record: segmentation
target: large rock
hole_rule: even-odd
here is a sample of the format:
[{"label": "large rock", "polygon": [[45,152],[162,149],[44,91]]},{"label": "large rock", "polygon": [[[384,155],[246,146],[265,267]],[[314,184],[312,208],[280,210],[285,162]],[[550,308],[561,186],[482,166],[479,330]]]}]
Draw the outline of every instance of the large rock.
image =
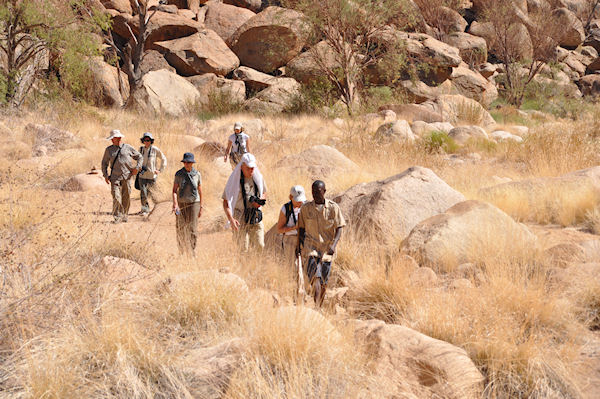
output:
[{"label": "large rock", "polygon": [[324,73],[322,65],[328,70],[332,71],[339,67],[340,63],[335,52],[327,42],[321,41],[305,52],[300,54],[289,62],[286,67],[286,75],[290,76],[303,83],[307,83],[319,76],[323,76]]},{"label": "large rock", "polygon": [[485,110],[481,104],[474,100],[460,95],[441,95],[434,101],[427,101],[420,105],[425,109],[433,113],[441,116],[441,121],[448,122],[455,124],[460,122],[486,126],[494,125],[495,122],[489,112]]},{"label": "large rock", "polygon": [[186,351],[184,357],[179,359],[181,363],[180,368],[183,374],[186,378],[186,387],[190,396],[195,398],[214,399],[219,399],[223,397],[223,392],[227,392],[231,378],[240,366],[247,344],[241,338],[235,338],[226,341],[214,346]]},{"label": "large rock", "polygon": [[498,41],[498,36],[495,32],[493,25],[489,22],[480,23],[475,20],[470,27],[468,33],[472,35],[481,37],[485,39],[487,44],[488,52],[493,54],[501,60],[502,50],[505,47],[511,50],[516,58],[521,59],[530,59],[533,55],[533,45],[527,28],[524,24],[517,22],[510,25],[509,32],[506,36],[507,40],[506,46],[501,45]]},{"label": "large rock", "polygon": [[257,71],[251,68],[243,66],[241,66],[232,72],[233,79],[242,80],[249,89],[255,92],[263,90],[271,86],[284,85],[286,86],[293,85],[292,78],[281,77],[277,77]]},{"label": "large rock", "polygon": [[71,148],[78,147],[82,143],[80,139],[70,132],[56,128],[50,125],[44,125],[29,123],[25,128],[27,134],[33,137],[34,145],[33,143],[32,154],[34,157],[51,155],[54,153]]},{"label": "large rock", "polygon": [[224,3],[227,4],[233,5],[239,7],[245,8],[254,12],[259,12],[262,6],[262,0],[223,0]]},{"label": "large rock", "polygon": [[460,126],[452,129],[448,134],[453,140],[459,144],[465,144],[471,140],[489,140],[488,136],[485,130],[478,126]]},{"label": "large rock", "polygon": [[117,68],[110,65],[97,58],[92,58],[90,61],[90,70],[92,82],[97,89],[97,94],[94,100],[96,106],[121,107],[125,101],[121,93],[126,96],[129,94],[129,85],[127,75],[121,71],[121,87],[122,93],[119,89],[119,83],[118,79],[119,75]]},{"label": "large rock", "polygon": [[200,94],[199,104],[206,105],[213,99],[223,99],[229,102],[238,103],[242,103],[246,98],[246,91],[244,81],[226,79],[211,73],[193,76],[187,78],[187,80],[193,84]]},{"label": "large rock", "polygon": [[582,22],[577,17],[574,13],[566,8],[558,8],[551,13],[555,21],[553,21],[562,27],[559,38],[558,36],[560,46],[568,48],[575,48],[582,44],[586,36]]},{"label": "large rock", "polygon": [[132,9],[131,4],[129,0],[99,0],[106,9],[110,9],[118,11],[120,13],[132,14]]},{"label": "large rock", "polygon": [[406,96],[409,101],[419,104],[429,100],[434,100],[440,96],[446,94],[458,94],[458,93],[452,81],[448,80],[445,81],[441,84],[431,86],[419,80],[402,80],[398,85],[403,88]]},{"label": "large rock", "polygon": [[303,14],[293,10],[276,7],[269,7],[251,18],[234,33],[228,43],[233,51],[239,58],[242,64],[263,72],[271,72],[284,65],[300,53],[306,42],[308,33]]},{"label": "large rock", "polygon": [[464,350],[449,343],[432,338],[404,326],[387,324],[379,320],[359,321],[353,320],[357,344],[364,346],[374,368],[375,373],[389,382],[388,390],[393,397],[467,399],[476,399],[482,397],[485,379]]},{"label": "large rock", "polygon": [[410,142],[414,141],[416,137],[412,131],[409,123],[405,120],[398,120],[386,123],[380,126],[377,130],[375,134],[375,139],[385,141],[389,141]]},{"label": "large rock", "polygon": [[300,84],[293,79],[287,78],[287,79],[278,81],[278,85],[273,85],[261,91],[254,97],[247,101],[244,106],[249,111],[260,114],[279,113],[283,111],[290,106],[294,98],[299,94]]},{"label": "large rock", "polygon": [[581,78],[578,82],[578,86],[580,90],[584,96],[589,96],[596,97],[600,95],[600,74],[593,74],[591,75],[587,75]]},{"label": "large rock", "polygon": [[427,106],[423,106],[419,104],[389,104],[380,107],[379,110],[390,110],[396,113],[398,119],[402,119],[413,122],[416,121],[422,121],[428,123],[443,122],[443,116],[438,112]]},{"label": "large rock", "polygon": [[312,147],[297,154],[287,156],[278,161],[276,165],[277,168],[286,168],[289,170],[299,171],[298,170],[307,172],[311,178],[324,178],[334,174],[351,173],[358,171],[359,169],[358,165],[346,157],[343,153],[332,147],[324,145],[318,145]]},{"label": "large rock", "polygon": [[465,97],[473,99],[477,101],[487,108],[492,102],[498,98],[498,91],[495,85],[486,79],[480,74],[471,70],[465,63],[453,69],[451,80],[455,89]]},{"label": "large rock", "polygon": [[142,86],[133,96],[131,100],[133,107],[140,111],[152,114],[163,114],[171,116],[180,116],[188,111],[190,106],[192,106],[200,100],[200,95],[197,89],[189,82],[185,78],[166,70],[148,72],[142,79]]},{"label": "large rock", "polygon": [[161,53],[155,50],[149,50],[144,52],[144,55],[140,67],[143,74],[153,71],[164,69],[168,70],[175,73],[176,71],[167,61]]},{"label": "large rock", "polygon": [[100,173],[81,173],[83,174],[78,174],[72,177],[63,185],[62,189],[66,191],[78,191],[82,192],[95,191],[104,191],[108,192],[110,189],[110,185],[106,184],[106,183],[103,177]]},{"label": "large rock", "polygon": [[471,66],[477,66],[487,62],[487,44],[485,39],[465,32],[455,32],[444,36],[443,41],[451,46],[458,48],[460,55],[464,62]]},{"label": "large rock", "polygon": [[447,134],[455,127],[453,125],[447,122],[439,122],[429,123],[421,121],[416,121],[411,124],[411,128],[414,134],[418,136],[422,137],[429,133],[434,132],[443,132]]},{"label": "large rock", "polygon": [[[173,14],[160,11],[157,11],[149,22],[147,29],[148,35],[145,45],[146,50],[151,49],[153,44],[158,41],[165,41],[172,40],[192,35],[203,29],[203,25],[198,22],[184,17],[177,14]],[[120,14],[113,19],[113,30],[120,36],[131,41],[131,34],[127,26],[128,24],[135,35],[139,30],[139,24],[138,17],[125,14]]]},{"label": "large rock", "polygon": [[334,199],[340,206],[352,229],[360,236],[367,237],[372,234],[385,243],[392,244],[398,240],[406,237],[413,227],[423,220],[443,212],[455,204],[465,200],[464,196],[450,187],[429,169],[416,166],[408,169],[402,173],[383,180],[355,185]]},{"label": "large rock", "polygon": [[206,3],[204,7],[205,11],[204,23],[207,28],[214,31],[226,42],[228,42],[237,29],[241,26],[248,20],[253,17],[255,13],[245,8],[242,8],[212,0]]},{"label": "large rock", "polygon": [[230,50],[222,39],[213,31],[209,29],[204,29],[195,34],[182,38],[173,40],[154,43],[154,48],[165,54],[165,58],[177,69],[178,73],[185,76],[189,76],[207,73],[212,73],[224,76],[239,66],[239,60],[235,54]]},{"label": "large rock", "polygon": [[500,130],[498,130],[493,132],[488,136],[492,139],[497,142],[507,142],[509,141],[518,143],[522,143],[523,141],[522,137],[518,136],[506,131]]},{"label": "large rock", "polygon": [[484,202],[470,200],[457,204],[443,213],[422,221],[416,225],[402,244],[403,251],[418,260],[420,264],[429,266],[437,270],[451,271],[461,264],[484,262],[491,256],[503,253],[509,253],[517,257],[534,247],[535,237],[524,225],[515,222],[511,217],[492,205]]}]

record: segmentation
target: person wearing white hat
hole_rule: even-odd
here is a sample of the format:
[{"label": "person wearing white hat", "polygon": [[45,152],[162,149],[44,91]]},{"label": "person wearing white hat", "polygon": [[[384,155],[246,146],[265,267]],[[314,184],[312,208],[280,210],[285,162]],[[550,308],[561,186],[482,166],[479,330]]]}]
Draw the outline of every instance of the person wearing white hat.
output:
[{"label": "person wearing white hat", "polygon": [[301,206],[306,202],[306,197],[304,188],[300,185],[296,185],[291,188],[289,197],[290,201],[282,206],[277,223],[277,232],[282,235],[282,248],[285,259],[290,261],[290,265],[293,262],[295,251],[297,244],[297,222]]},{"label": "person wearing white hat", "polygon": [[234,127],[234,133],[230,135],[228,139],[227,148],[225,152],[224,161],[225,163],[229,159],[233,168],[235,168],[240,161],[242,156],[246,153],[250,153],[250,138],[244,131],[243,126],[241,122],[235,122]]},{"label": "person wearing white hat", "polygon": [[[107,139],[112,141],[112,145],[108,146],[105,151],[102,160],[102,172],[106,183],[111,185],[111,192],[113,200],[113,211],[114,223],[127,222],[130,200],[131,183],[130,179],[131,175],[135,175],[141,168],[143,159],[140,153],[128,144],[121,143],[121,139],[125,136],[117,129],[110,131],[110,135]],[[110,164],[110,174],[107,172]]]},{"label": "person wearing white hat", "polygon": [[262,212],[260,208],[265,204],[267,188],[264,179],[257,166],[255,157],[251,153],[246,153],[241,158],[228,180],[222,196],[225,213],[234,235],[234,240],[242,251],[247,252],[250,247],[262,250],[264,246],[264,226],[262,220]]}]

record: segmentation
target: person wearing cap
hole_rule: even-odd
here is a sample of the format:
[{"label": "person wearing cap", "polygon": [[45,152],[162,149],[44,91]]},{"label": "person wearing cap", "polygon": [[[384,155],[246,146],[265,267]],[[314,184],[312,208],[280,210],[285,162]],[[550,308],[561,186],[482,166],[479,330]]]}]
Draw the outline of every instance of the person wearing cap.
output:
[{"label": "person wearing cap", "polygon": [[294,258],[295,251],[297,244],[297,222],[301,206],[306,202],[305,189],[300,185],[296,185],[291,188],[289,197],[290,201],[282,206],[277,223],[277,232],[282,235],[282,247],[283,253],[286,259],[292,261]]},{"label": "person wearing cap", "polygon": [[309,285],[313,286],[314,279],[320,278],[321,288],[319,292],[315,292],[314,300],[317,305],[321,307],[324,298],[333,259],[343,228],[346,224],[338,204],[325,198],[326,188],[325,183],[319,179],[312,183],[313,200],[304,204],[301,208],[298,219],[298,237],[296,255],[303,254],[303,258],[308,258],[306,269]]},{"label": "person wearing cap", "polygon": [[198,234],[198,220],[202,214],[202,182],[200,172],[196,170],[193,166],[195,162],[194,154],[186,152],[181,161],[184,166],[175,173],[172,195],[173,201],[173,211],[176,215],[176,221],[177,241],[180,253],[190,253],[194,255]]},{"label": "person wearing cap", "polygon": [[[136,174],[141,169],[142,163],[142,155],[130,145],[120,142],[124,136],[119,130],[112,130],[109,137],[107,139],[112,141],[112,145],[108,146],[104,153],[101,164],[102,172],[106,183],[111,185],[111,192],[113,200],[113,213],[115,223],[123,222],[127,222],[130,203],[130,198],[131,184],[130,177]],[[107,172],[110,165],[110,174]]]},{"label": "person wearing cap", "polygon": [[[156,178],[158,174],[163,172],[167,164],[166,156],[163,153],[157,146],[154,146],[154,138],[150,132],[145,132],[140,139],[143,145],[139,148],[143,159],[142,166],[139,177],[139,186],[142,206],[140,214],[143,216],[148,216],[150,209],[148,200],[150,196],[156,205],[157,202],[154,191],[155,187]],[[157,158],[160,157],[160,169],[157,168]]]},{"label": "person wearing cap", "polygon": [[234,134],[230,135],[228,139],[227,147],[224,158],[224,162],[227,162],[229,156],[230,163],[234,169],[240,161],[242,156],[246,153],[250,153],[250,139],[248,135],[243,132],[243,127],[241,122],[235,122],[234,127]]},{"label": "person wearing cap", "polygon": [[228,180],[222,196],[225,213],[234,235],[234,240],[240,249],[246,252],[251,248],[262,250],[264,246],[264,230],[261,207],[265,201],[267,189],[264,179],[257,166],[255,157],[251,153],[246,153],[241,158]]}]

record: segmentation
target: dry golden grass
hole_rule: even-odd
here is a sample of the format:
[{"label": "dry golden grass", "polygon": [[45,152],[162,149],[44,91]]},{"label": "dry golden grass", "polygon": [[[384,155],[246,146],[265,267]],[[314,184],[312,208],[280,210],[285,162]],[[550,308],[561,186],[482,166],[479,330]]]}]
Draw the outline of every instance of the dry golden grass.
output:
[{"label": "dry golden grass", "polygon": [[[253,302],[220,280],[199,277],[204,270],[225,268],[243,278],[251,289],[273,290],[287,304],[294,287],[293,272],[277,256],[241,257],[231,254],[230,233],[219,231],[222,213],[220,196],[227,176],[210,160],[200,159],[197,166],[203,175],[205,206],[202,221],[216,232],[201,235],[198,259],[190,259],[177,254],[172,216],[167,212],[144,224],[132,218],[130,226],[108,226],[109,194],[66,193],[56,190],[69,176],[99,165],[109,129],[120,128],[134,147],[143,132],[151,130],[170,162],[159,184],[162,200],[170,201],[171,179],[186,148],[179,135],[185,134],[225,143],[226,133],[192,117],[147,119],[121,111],[100,111],[82,106],[73,111],[59,106],[16,117],[5,124],[18,127],[30,122],[50,124],[71,131],[83,140],[84,149],[42,175],[30,169],[7,173],[5,159],[0,160],[0,252],[2,256],[0,311],[0,386],[15,397],[185,397],[190,382],[177,360],[189,350],[241,336],[248,340],[247,349],[224,397],[231,398],[359,397],[371,381],[371,372],[354,345],[352,335],[328,309],[317,320],[283,312],[264,303]],[[513,249],[486,253],[479,265],[485,278],[470,289],[449,289],[452,274],[441,275],[440,287],[411,286],[409,276],[413,267],[396,253],[369,240],[358,242],[347,231],[340,245],[331,285],[342,280],[342,271],[354,271],[360,279],[347,301],[349,317],[378,318],[407,326],[464,348],[487,378],[486,397],[543,397],[553,390],[571,398],[580,395],[573,379],[578,348],[577,329],[597,326],[598,288],[591,286],[578,304],[565,300],[547,284],[547,267],[536,254],[518,257]],[[319,118],[276,116],[262,119],[268,132],[252,141],[268,183],[269,204],[265,211],[265,227],[274,223],[293,183],[310,187],[310,176],[277,170],[277,160],[320,143],[334,146],[362,167],[359,173],[342,173],[326,179],[331,195],[359,182],[388,177],[416,164],[428,167],[469,198],[478,198],[479,189],[494,184],[497,176],[515,179],[555,176],[598,164],[598,148],[584,122],[535,128],[523,146],[468,147],[460,153],[479,151],[484,160],[449,166],[443,155],[428,154],[418,144],[377,146],[372,139],[377,124],[354,119],[340,128]],[[571,225],[584,221],[597,225],[596,200],[590,191],[575,196],[566,190],[528,198],[498,195],[488,199],[518,219]],[[93,270],[105,254],[128,258],[160,273],[160,281],[173,280],[182,272],[190,273],[183,284],[160,285],[135,293],[113,288]],[[255,118],[242,114],[220,118],[214,126],[230,126],[235,121]]]}]

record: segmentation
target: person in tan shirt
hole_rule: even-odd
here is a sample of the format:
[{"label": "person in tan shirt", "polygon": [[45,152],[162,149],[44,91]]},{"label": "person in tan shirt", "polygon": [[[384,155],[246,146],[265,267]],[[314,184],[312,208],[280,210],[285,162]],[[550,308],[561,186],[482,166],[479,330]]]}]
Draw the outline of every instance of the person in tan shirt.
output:
[{"label": "person in tan shirt", "polygon": [[306,203],[301,207],[298,219],[298,241],[296,251],[296,255],[303,254],[304,258],[308,257],[306,271],[311,287],[316,278],[320,279],[320,290],[315,293],[314,301],[320,307],[324,297],[336,248],[342,233],[342,229],[346,224],[338,204],[325,198],[326,188],[324,181],[317,180],[312,185],[313,201]]}]

